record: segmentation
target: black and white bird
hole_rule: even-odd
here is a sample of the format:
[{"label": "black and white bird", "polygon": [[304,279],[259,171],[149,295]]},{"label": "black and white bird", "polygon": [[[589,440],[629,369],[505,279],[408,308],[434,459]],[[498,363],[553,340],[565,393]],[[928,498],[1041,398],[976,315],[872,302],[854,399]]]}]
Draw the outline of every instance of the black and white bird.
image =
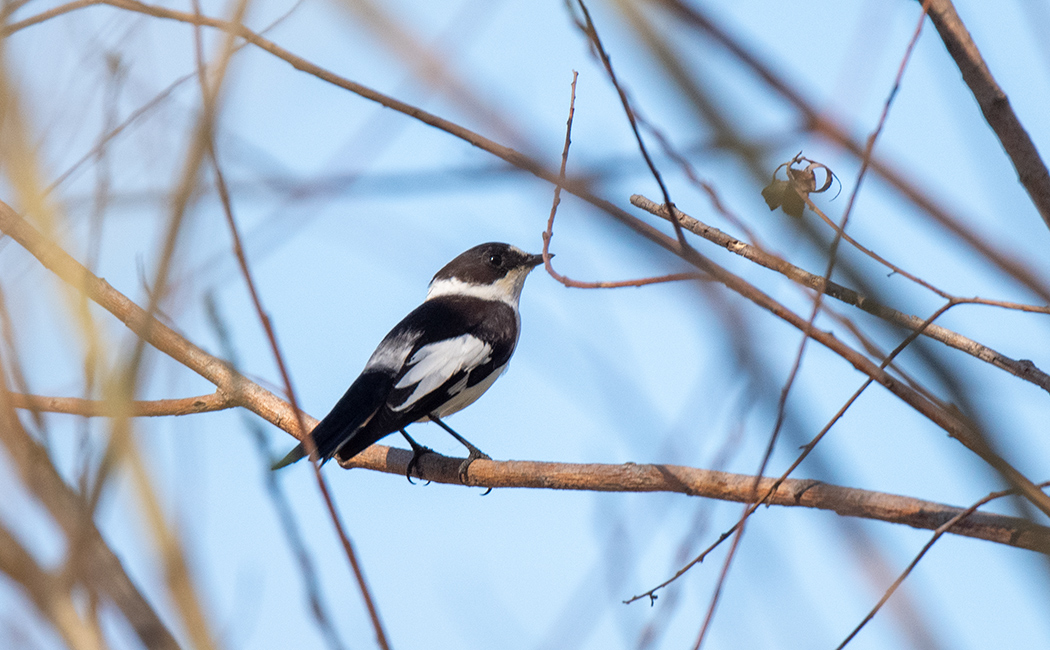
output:
[{"label": "black and white bird", "polygon": [[[336,456],[341,460],[350,459],[383,437],[400,430],[415,452],[408,468],[409,474],[421,454],[431,451],[415,442],[404,430],[409,424],[429,420],[437,423],[470,450],[459,472],[464,482],[468,465],[477,458],[490,458],[443,423],[441,419],[460,410],[477,400],[506,369],[516,346],[520,331],[519,298],[529,272],[542,263],[542,255],[532,255],[505,243],[485,243],[464,252],[438,271],[431,281],[425,301],[385,335],[360,374],[330,412],[311,432],[321,463]],[[306,456],[302,442],[273,467],[277,470]]]}]

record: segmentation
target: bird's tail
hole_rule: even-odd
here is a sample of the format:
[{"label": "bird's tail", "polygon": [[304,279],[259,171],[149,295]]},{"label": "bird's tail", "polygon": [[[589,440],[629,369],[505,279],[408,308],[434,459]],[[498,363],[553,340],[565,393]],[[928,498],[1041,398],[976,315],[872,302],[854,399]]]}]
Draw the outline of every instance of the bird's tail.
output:
[{"label": "bird's tail", "polygon": [[305,457],[306,455],[305,449],[302,443],[299,443],[286,455],[280,460],[275,463],[271,466],[271,470],[277,470],[294,463]]}]

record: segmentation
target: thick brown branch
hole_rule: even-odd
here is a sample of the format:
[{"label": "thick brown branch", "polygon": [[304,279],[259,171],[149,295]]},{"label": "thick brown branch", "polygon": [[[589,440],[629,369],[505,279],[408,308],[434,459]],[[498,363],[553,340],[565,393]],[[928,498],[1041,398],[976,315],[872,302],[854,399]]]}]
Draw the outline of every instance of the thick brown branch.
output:
[{"label": "thick brown branch", "polygon": [[1025,189],[1047,225],[1050,226],[1050,173],[1026,130],[1011,107],[1008,97],[995,80],[976,45],[950,0],[931,0],[928,13],[941,38],[960,71],[963,79],[972,92],[987,122],[995,133],[1017,172],[1020,182]]},{"label": "thick brown branch", "polygon": [[131,402],[129,412],[122,411],[119,407],[123,406],[107,400],[93,400],[70,397],[54,397],[11,393],[12,405],[17,408],[41,412],[61,413],[86,417],[152,417],[185,415],[217,411],[232,408],[240,404],[220,389],[212,394],[186,398]]},{"label": "thick brown branch", "polygon": [[[759,248],[745,243],[676,209],[677,220],[686,229],[730,251],[764,267],[777,272],[802,285],[859,308],[884,320],[914,331],[923,325],[924,320],[916,316],[903,313],[882,304],[854,290],[813,274]],[[1029,361],[1015,360],[969,338],[936,324],[928,324],[922,333],[927,336],[993,365],[1034,384],[1050,392],[1050,376]],[[633,195],[630,200],[633,205],[662,218],[668,219],[666,207],[639,195]]]},{"label": "thick brown branch", "polygon": [[[749,504],[772,487],[775,478],[762,478],[757,484],[753,476],[673,465],[627,463],[622,465],[557,463],[553,462],[476,460],[469,466],[470,485],[488,488],[529,488],[621,492],[670,492]],[[832,511],[840,515],[904,524],[916,528],[934,530],[961,512],[960,508],[908,497],[832,485],[808,479],[789,479],[784,481],[766,502],[773,505],[813,508]],[[1024,519],[989,513],[976,513],[952,527],[952,533],[1050,554],[1050,529]],[[347,468],[363,468],[404,476],[413,452],[396,448],[375,445],[341,465]],[[463,459],[447,457],[439,454],[425,454],[417,464],[419,477],[436,483],[460,484],[459,469]]]}]

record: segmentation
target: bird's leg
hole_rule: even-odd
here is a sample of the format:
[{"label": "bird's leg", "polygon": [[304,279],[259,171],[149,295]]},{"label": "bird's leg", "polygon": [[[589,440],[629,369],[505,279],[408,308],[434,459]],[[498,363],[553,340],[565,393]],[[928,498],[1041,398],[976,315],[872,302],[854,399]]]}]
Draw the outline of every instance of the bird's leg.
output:
[{"label": "bird's leg", "polygon": [[[411,474],[416,467],[420,458],[427,453],[436,453],[428,447],[419,444],[411,437],[407,433],[404,429],[400,429],[400,432],[405,438],[412,448],[413,455],[408,464],[406,470],[406,478],[410,483],[414,483],[411,479]],[[419,477],[424,478],[420,473]]]},{"label": "bird's leg", "polygon": [[479,459],[491,460],[491,458],[444,423],[436,416],[432,414],[429,419],[436,423],[456,439],[469,450],[468,456],[460,466],[459,471],[461,482],[467,484],[467,471],[470,465],[474,460]]}]

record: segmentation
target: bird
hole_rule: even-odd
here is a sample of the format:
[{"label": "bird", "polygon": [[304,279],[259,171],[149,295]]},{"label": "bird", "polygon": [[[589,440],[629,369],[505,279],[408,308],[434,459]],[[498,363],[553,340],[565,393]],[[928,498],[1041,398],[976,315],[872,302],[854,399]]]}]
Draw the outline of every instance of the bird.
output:
[{"label": "bird", "polygon": [[[491,459],[441,420],[475,402],[506,371],[520,334],[519,300],[525,281],[532,270],[544,262],[541,254],[530,254],[507,243],[491,242],[472,247],[445,265],[432,278],[424,302],[408,314],[382,339],[360,374],[327,415],[310,432],[321,464],[335,457],[345,462],[386,436],[399,431],[412,447],[413,455],[406,472],[408,479],[420,457],[433,451],[417,443],[404,429],[414,422],[434,421],[459,441],[470,452],[459,468],[460,480],[466,483],[468,466],[478,458]],[[306,446],[301,442],[272,467],[275,471],[307,456]]]}]

